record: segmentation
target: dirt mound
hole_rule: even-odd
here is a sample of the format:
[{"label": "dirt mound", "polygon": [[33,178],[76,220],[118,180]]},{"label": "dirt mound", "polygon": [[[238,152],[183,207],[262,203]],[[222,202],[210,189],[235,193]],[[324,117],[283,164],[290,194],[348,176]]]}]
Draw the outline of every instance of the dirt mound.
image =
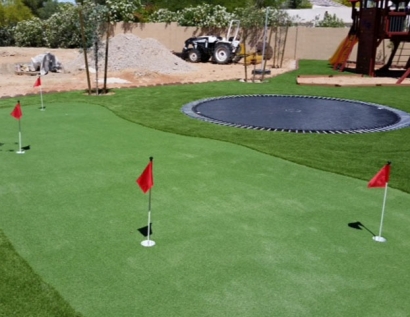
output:
[{"label": "dirt mound", "polygon": [[[114,37],[110,40],[108,83],[108,88],[133,87],[168,84],[193,83],[228,80],[238,80],[244,78],[244,64],[235,64],[221,65],[210,63],[189,64],[173,54],[160,43],[153,39],[142,40],[135,36],[128,34]],[[78,90],[86,90],[88,86],[84,64],[84,55],[77,49],[22,48],[18,47],[0,47],[0,97],[17,97],[32,94],[38,94],[40,87],[33,88],[36,77],[29,74],[19,75],[15,74],[15,63],[29,63],[32,57],[49,52],[57,57],[63,66],[63,73],[50,73],[42,77],[42,84],[41,89],[44,93],[48,92]],[[295,60],[284,61],[283,69],[271,68],[271,77],[295,69]],[[102,56],[98,78],[100,88],[102,88],[103,68],[104,59]],[[94,90],[96,78],[95,74],[91,73],[91,85]],[[248,78],[252,77],[250,68],[248,66]],[[89,66],[94,67],[91,59]]]},{"label": "dirt mound", "polygon": [[[163,45],[156,40],[150,38],[146,39],[142,39],[132,34],[119,34],[109,40],[108,61],[108,71],[113,72],[128,70],[135,70],[137,75],[144,75],[148,73],[169,74],[174,74],[192,72],[196,71],[197,67],[188,63],[176,56]],[[84,60],[83,56],[80,56],[75,60],[64,67],[71,71],[77,69],[84,69]],[[105,58],[105,43],[102,43],[99,50],[98,57],[98,68],[103,70]],[[89,67],[95,69],[95,53],[91,51],[88,55]]]}]

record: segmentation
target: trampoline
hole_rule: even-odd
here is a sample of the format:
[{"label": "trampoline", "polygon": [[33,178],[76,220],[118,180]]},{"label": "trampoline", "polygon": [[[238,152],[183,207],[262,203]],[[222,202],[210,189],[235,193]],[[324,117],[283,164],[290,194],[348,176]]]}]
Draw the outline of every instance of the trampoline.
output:
[{"label": "trampoline", "polygon": [[241,128],[269,131],[275,131],[299,133],[319,133],[342,134],[377,132],[394,130],[410,126],[410,114],[396,109],[381,105],[365,102],[343,99],[324,97],[310,96],[265,94],[263,95],[243,95],[227,96],[198,100],[187,104],[182,108],[182,112],[193,118],[217,124]]}]

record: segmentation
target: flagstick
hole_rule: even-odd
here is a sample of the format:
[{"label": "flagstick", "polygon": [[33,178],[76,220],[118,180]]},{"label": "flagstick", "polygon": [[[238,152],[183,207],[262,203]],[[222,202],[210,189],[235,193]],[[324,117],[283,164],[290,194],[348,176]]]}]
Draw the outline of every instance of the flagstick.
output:
[{"label": "flagstick", "polygon": [[386,181],[384,196],[382,210],[381,221],[379,230],[379,234],[378,236],[374,236],[373,239],[374,240],[378,242],[386,242],[387,240],[383,237],[381,236],[383,224],[384,215],[385,211],[385,207],[387,194],[388,183]]},{"label": "flagstick", "polygon": [[40,91],[41,105],[41,111],[44,111],[45,109],[43,103],[42,88],[41,84],[40,87]]},{"label": "flagstick", "polygon": [[145,247],[151,247],[155,245],[155,241],[151,240],[150,241],[151,217],[151,188],[149,191],[149,195],[148,212],[148,229],[147,239],[141,242],[141,245]]},{"label": "flagstick", "polygon": [[19,118],[18,122],[19,120],[19,151],[15,152],[18,154],[23,154],[26,152],[22,150],[22,141],[21,126],[21,122]]}]

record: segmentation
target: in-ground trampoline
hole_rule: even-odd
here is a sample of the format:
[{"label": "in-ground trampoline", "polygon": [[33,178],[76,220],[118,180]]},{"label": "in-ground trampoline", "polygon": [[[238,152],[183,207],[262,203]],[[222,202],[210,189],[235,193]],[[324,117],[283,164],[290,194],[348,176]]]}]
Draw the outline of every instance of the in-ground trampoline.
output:
[{"label": "in-ground trampoline", "polygon": [[279,95],[266,94],[262,95],[245,95],[227,96],[198,100],[185,105],[182,109],[184,113],[193,118],[213,123],[234,127],[259,130],[301,133],[324,133],[339,134],[376,132],[394,130],[410,126],[410,114],[396,109],[381,105],[358,101],[324,97],[289,95]]}]

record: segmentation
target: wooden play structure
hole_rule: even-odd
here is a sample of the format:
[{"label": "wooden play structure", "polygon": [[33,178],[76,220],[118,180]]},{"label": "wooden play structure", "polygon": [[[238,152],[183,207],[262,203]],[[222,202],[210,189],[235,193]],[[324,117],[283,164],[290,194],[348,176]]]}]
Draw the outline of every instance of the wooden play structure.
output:
[{"label": "wooden play structure", "polygon": [[[379,71],[387,71],[392,65],[394,57],[398,51],[403,55],[403,50],[399,50],[399,46],[403,47],[405,42],[410,42],[410,11],[408,7],[410,0],[394,0],[390,1],[384,0],[350,0],[352,7],[352,17],[353,23],[347,36],[338,47],[334,54],[329,60],[335,69],[343,71],[355,44],[358,44],[356,63],[356,73],[372,76],[376,76],[376,55],[378,46],[385,40],[389,40],[391,44],[391,53],[389,59]],[[405,72],[396,83],[399,84],[410,75],[410,54],[404,66]]]}]

